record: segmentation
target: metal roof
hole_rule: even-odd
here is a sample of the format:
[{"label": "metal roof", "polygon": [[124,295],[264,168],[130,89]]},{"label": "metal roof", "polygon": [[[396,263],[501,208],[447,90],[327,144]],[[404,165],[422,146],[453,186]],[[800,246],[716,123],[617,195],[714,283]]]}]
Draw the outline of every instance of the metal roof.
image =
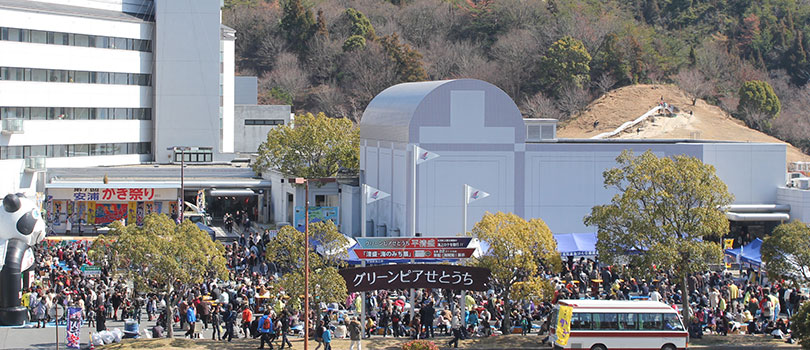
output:
[{"label": "metal roof", "polygon": [[365,109],[360,124],[361,138],[368,139],[389,140],[393,141],[408,142],[410,124],[416,110],[424,98],[439,87],[456,80],[433,81],[405,83],[392,86],[384,90],[375,96]]}]

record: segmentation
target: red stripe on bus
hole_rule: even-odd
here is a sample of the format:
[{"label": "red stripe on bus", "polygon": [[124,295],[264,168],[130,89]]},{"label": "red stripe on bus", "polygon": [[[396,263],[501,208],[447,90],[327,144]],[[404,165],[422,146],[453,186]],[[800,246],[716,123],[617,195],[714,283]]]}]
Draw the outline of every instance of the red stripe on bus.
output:
[{"label": "red stripe on bus", "polygon": [[674,314],[674,309],[670,307],[619,307],[597,306],[587,306],[565,305],[570,306],[576,309],[600,309],[623,310],[656,310],[669,311],[673,311]]},{"label": "red stripe on bus", "polygon": [[571,337],[676,337],[680,338],[681,337],[686,338],[689,334],[686,332],[654,332],[656,331],[646,332],[641,331],[635,332],[624,331],[604,332],[589,332],[571,331],[570,334]]},{"label": "red stripe on bus", "polygon": [[[612,347],[608,349],[611,350],[660,350],[660,348],[616,348]],[[590,348],[567,348],[564,350],[590,350]]]}]

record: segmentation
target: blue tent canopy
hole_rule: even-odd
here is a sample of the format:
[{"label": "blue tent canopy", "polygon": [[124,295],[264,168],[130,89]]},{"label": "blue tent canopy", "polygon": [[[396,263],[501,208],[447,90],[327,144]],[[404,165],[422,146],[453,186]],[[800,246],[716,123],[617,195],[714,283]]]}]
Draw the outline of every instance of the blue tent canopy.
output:
[{"label": "blue tent canopy", "polygon": [[725,254],[732,257],[736,259],[739,257],[740,262],[749,264],[755,266],[759,267],[762,263],[760,250],[763,241],[757,237],[755,240],[746,245],[742,247],[742,254],[741,252],[741,248],[726,249]]},{"label": "blue tent canopy", "polygon": [[554,234],[554,237],[557,242],[557,249],[562,256],[597,256],[596,247],[597,236],[596,233],[567,233],[565,234]]}]

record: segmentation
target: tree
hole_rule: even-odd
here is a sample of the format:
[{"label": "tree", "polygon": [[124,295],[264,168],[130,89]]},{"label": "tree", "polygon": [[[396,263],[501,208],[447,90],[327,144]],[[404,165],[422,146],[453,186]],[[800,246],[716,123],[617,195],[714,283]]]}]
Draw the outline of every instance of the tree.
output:
[{"label": "tree", "polygon": [[302,53],[306,48],[308,42],[318,30],[318,25],[311,9],[304,7],[301,0],[286,0],[283,9],[283,16],[280,22],[280,27],[286,34],[287,41],[297,52]]},{"label": "tree", "polygon": [[364,48],[365,48],[366,44],[366,40],[363,36],[357,35],[352,35],[344,41],[342,48],[344,52],[349,52]]},{"label": "tree", "polygon": [[572,84],[578,87],[582,87],[589,77],[591,57],[582,42],[569,36],[565,36],[554,43],[550,46],[545,56],[541,59],[541,63],[544,70],[545,85],[551,90],[559,94],[561,88],[565,85]]},{"label": "tree", "polygon": [[[311,295],[319,301],[328,303],[345,301],[347,290],[345,282],[338,272],[338,268],[344,267],[347,256],[346,246],[348,241],[337,229],[334,223],[329,221],[323,222],[311,223],[309,227],[310,241],[309,257],[310,261],[310,281]],[[266,260],[275,263],[281,273],[277,286],[284,291],[290,298],[289,302],[296,308],[300,308],[304,304],[301,298],[304,294],[304,270],[305,238],[303,233],[290,226],[284,226],[277,233],[266,245]]]},{"label": "tree", "polygon": [[689,69],[681,70],[675,77],[678,86],[689,94],[692,101],[692,105],[695,106],[697,99],[704,98],[711,92],[713,87],[711,83],[705,79],[703,75],[696,69],[692,68]]},{"label": "tree", "polygon": [[804,284],[810,281],[810,251],[806,248],[810,246],[810,229],[806,224],[799,221],[793,221],[776,227],[771,235],[766,237],[761,247],[762,259],[767,265],[767,271],[769,276],[772,280],[789,279],[794,281],[798,284]]},{"label": "tree", "polygon": [[[109,271],[116,271],[125,278],[134,282],[136,289],[140,291],[163,292],[170,298],[167,302],[166,319],[170,321],[175,298],[174,293],[176,286],[200,283],[206,278],[227,279],[228,273],[222,244],[212,241],[209,235],[189,220],[177,224],[165,215],[154,213],[145,216],[143,226],[130,225],[125,226],[119,222],[111,224],[109,236],[100,235],[89,251],[90,258],[98,264],[107,263]],[[168,336],[173,337],[173,327],[167,327]]]},{"label": "tree", "polygon": [[557,109],[555,101],[541,92],[539,92],[531,97],[527,97],[521,107],[522,114],[527,118],[543,118],[562,119],[563,115],[559,109]]},{"label": "tree", "polygon": [[418,51],[409,45],[404,43],[400,43],[398,35],[395,33],[382,37],[381,43],[390,59],[395,63],[397,75],[399,82],[413,82],[428,80],[427,74],[422,63],[422,55]]},{"label": "tree", "polygon": [[611,77],[614,82],[608,89],[616,83],[626,84],[629,80],[629,67],[626,61],[625,54],[619,44],[618,34],[611,33],[606,36],[591,64],[591,74],[593,78],[605,79],[601,77]]},{"label": "tree", "polygon": [[363,37],[369,40],[375,40],[376,36],[375,31],[370,21],[363,13],[356,10],[352,8],[347,8],[345,11],[345,15],[348,19],[350,24],[350,32],[352,36],[356,36],[355,35]]},{"label": "tree", "polygon": [[254,171],[258,173],[270,168],[278,171],[285,175],[312,178],[332,177],[337,175],[340,170],[357,171],[359,164],[359,131],[350,120],[343,118],[330,118],[322,113],[315,115],[309,113],[295,116],[294,126],[284,125],[274,128],[268,133],[267,140],[259,146],[257,159],[252,166]]},{"label": "tree", "polygon": [[805,302],[799,306],[798,311],[791,319],[791,338],[797,339],[803,350],[804,349],[810,349],[810,302]]},{"label": "tree", "polygon": [[770,120],[778,116],[781,109],[781,104],[778,97],[769,83],[758,80],[746,81],[740,88],[739,93],[740,100],[738,108],[738,112],[744,117],[749,124],[761,130],[767,130],[770,125]]},{"label": "tree", "polygon": [[[538,279],[539,268],[543,265],[559,272],[561,261],[556,244],[551,232],[545,223],[540,219],[532,219],[528,221],[514,214],[498,212],[494,214],[486,213],[481,220],[472,228],[471,235],[489,244],[489,250],[478,258],[473,258],[472,264],[478,267],[486,268],[491,271],[490,284],[496,291],[500,291],[500,299],[508,301],[513,288],[522,297],[535,298],[539,296],[544,299],[549,299],[553,290],[548,280]],[[502,326],[504,332],[511,329],[510,317],[505,317]],[[511,315],[511,306],[509,302],[504,302],[504,315]]]},{"label": "tree", "polygon": [[[597,249],[601,260],[609,264],[627,261],[641,273],[653,273],[653,266],[674,270],[682,282],[684,318],[689,323],[687,277],[692,273],[705,271],[707,264],[720,262],[722,252],[717,242],[729,229],[728,221],[722,209],[733,201],[726,185],[716,176],[714,167],[706,164],[696,158],[682,155],[660,158],[649,150],[637,157],[631,150],[625,150],[617,158],[618,167],[607,170],[603,173],[605,186],[618,191],[609,204],[595,206],[584,220],[585,225],[597,227]],[[645,252],[638,255],[632,252]]]}]

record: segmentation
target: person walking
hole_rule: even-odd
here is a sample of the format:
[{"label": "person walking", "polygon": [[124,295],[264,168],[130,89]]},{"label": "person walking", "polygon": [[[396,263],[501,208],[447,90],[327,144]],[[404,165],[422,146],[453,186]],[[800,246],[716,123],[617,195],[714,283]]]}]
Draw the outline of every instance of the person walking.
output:
[{"label": "person walking", "polygon": [[232,311],[230,304],[227,304],[224,312],[223,313],[223,320],[225,323],[225,333],[222,337],[222,340],[225,340],[227,338],[228,342],[231,342],[234,335],[234,326],[237,317],[236,313]]},{"label": "person walking", "polygon": [[222,336],[220,328],[221,313],[220,306],[216,304],[211,311],[210,318],[210,322],[213,330],[212,335],[212,340],[221,340]]},{"label": "person walking", "polygon": [[196,312],[195,308],[193,304],[189,304],[186,314],[186,319],[188,323],[188,329],[184,336],[191,338],[195,338],[195,327],[197,319]]},{"label": "person walking", "polygon": [[361,335],[362,331],[360,322],[358,321],[357,317],[354,317],[349,324],[349,328],[350,344],[349,350],[355,349],[355,345],[357,350],[362,350],[361,343]]},{"label": "person walking", "polygon": [[453,337],[453,339],[448,343],[448,347],[453,346],[454,348],[458,348],[458,344],[461,337],[461,320],[460,311],[461,310],[457,309],[451,321],[451,325]]},{"label": "person walking", "polygon": [[264,349],[264,345],[266,342],[269,346],[269,349],[274,349],[271,340],[271,335],[273,331],[273,321],[269,314],[269,310],[265,310],[263,316],[259,319],[258,324],[258,331],[261,336],[259,349]]},{"label": "person walking", "polygon": [[290,317],[287,310],[283,310],[280,317],[281,327],[281,345],[280,349],[284,348],[286,343],[288,348],[292,349],[292,345],[288,338],[288,334],[290,330]]},{"label": "person walking", "polygon": [[325,329],[323,335],[324,350],[332,350],[331,345],[332,335],[334,331],[334,326],[330,326],[330,327]]},{"label": "person walking", "polygon": [[40,321],[42,325],[41,328],[45,328],[46,324],[47,314],[47,306],[46,299],[43,295],[36,303],[34,307],[35,312],[37,320],[37,324],[36,328],[40,328],[40,327]]},{"label": "person walking", "polygon": [[241,314],[241,321],[242,319],[241,327],[242,331],[246,338],[250,337],[250,326],[253,319],[253,314],[249,305],[245,304],[243,310]]}]

